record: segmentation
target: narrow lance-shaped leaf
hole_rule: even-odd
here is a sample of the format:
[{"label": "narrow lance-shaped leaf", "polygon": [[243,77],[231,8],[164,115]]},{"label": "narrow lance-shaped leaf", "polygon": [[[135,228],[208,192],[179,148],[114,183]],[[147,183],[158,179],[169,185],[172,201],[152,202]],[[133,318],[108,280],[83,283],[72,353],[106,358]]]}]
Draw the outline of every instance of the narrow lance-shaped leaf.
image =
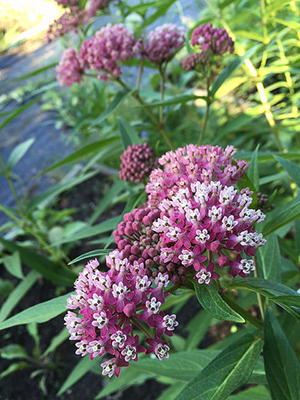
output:
[{"label": "narrow lance-shaped leaf", "polygon": [[40,175],[70,163],[77,162],[82,159],[92,154],[97,152],[101,149],[119,140],[119,138],[115,137],[103,140],[92,143],[84,147],[68,156],[63,160],[57,163],[43,171],[38,175]]},{"label": "narrow lance-shaped leaf", "polygon": [[118,124],[122,142],[123,146],[123,149],[126,150],[128,146],[132,146],[134,144],[140,144],[141,140],[138,135],[136,131],[127,121],[122,118],[118,118]]},{"label": "narrow lance-shaped leaf", "polygon": [[259,188],[259,175],[257,161],[257,157],[259,145],[258,145],[252,155],[249,167],[247,171],[248,172],[247,174],[250,180],[254,186],[257,191]]},{"label": "narrow lance-shaped leaf", "polygon": [[267,241],[265,245],[259,248],[259,252],[262,263],[261,265],[264,278],[279,282],[281,282],[281,263],[280,259],[281,257],[276,233],[269,234],[269,236]]},{"label": "narrow lance-shaped leaf", "polygon": [[273,232],[274,232],[283,226],[295,220],[300,217],[300,201],[290,203],[288,206],[281,207],[275,214],[274,211],[271,215],[272,219],[271,217],[270,221],[264,226],[263,231],[263,236],[267,236]]},{"label": "narrow lance-shaped leaf", "polygon": [[10,155],[7,162],[7,166],[8,170],[12,170],[12,169],[21,159],[27,152],[36,139],[32,138],[31,138],[22,143],[21,143],[17,146],[16,146]]},{"label": "narrow lance-shaped leaf", "polygon": [[209,312],[216,318],[218,319],[232,321],[241,323],[245,322],[244,318],[241,316],[231,308],[229,306],[221,297],[218,292],[218,288],[216,283],[213,280],[210,285],[202,284],[200,285],[195,279],[193,282],[197,298],[202,307]]},{"label": "narrow lance-shaped leaf", "polygon": [[295,183],[300,189],[300,167],[289,161],[282,158],[278,156],[275,156],[275,158],[281,165]]},{"label": "narrow lance-shaped leaf", "polygon": [[96,257],[105,255],[109,254],[112,250],[113,249],[101,249],[97,250],[94,250],[83,254],[79,256],[67,264],[70,265],[80,261],[87,259],[95,258]]},{"label": "narrow lance-shaped leaf", "polygon": [[191,380],[176,398],[176,400],[224,400],[236,389],[247,382],[251,374],[261,350],[263,344],[261,339],[255,339],[252,334],[247,334],[231,344],[227,347],[204,368],[195,378]]},{"label": "narrow lance-shaped leaf", "polygon": [[18,325],[27,324],[32,322],[41,323],[48,321],[53,318],[62,313],[66,311],[67,298],[69,298],[74,292],[64,295],[36,305],[28,308],[21,312],[8,319],[0,324],[0,330],[6,329]]},{"label": "narrow lance-shaped leaf", "polygon": [[265,313],[264,330],[264,338],[265,342],[264,347],[264,355],[265,369],[269,386],[273,400],[299,400],[300,388],[300,365],[298,360],[276,318],[268,308]]},{"label": "narrow lance-shaped leaf", "polygon": [[24,279],[24,274],[23,276],[21,261],[20,257],[19,252],[14,252],[12,255],[3,257],[2,260],[3,263],[8,272],[19,279]]},{"label": "narrow lance-shaped leaf", "polygon": [[222,71],[214,82],[210,93],[213,96],[221,86],[228,78],[228,77],[242,65],[246,59],[251,57],[257,50],[259,46],[257,45],[248,50],[243,56],[239,56],[237,57],[228,64],[226,68]]},{"label": "narrow lance-shaped leaf", "polygon": [[96,126],[98,125],[105,120],[114,112],[118,109],[127,96],[132,93],[133,90],[130,91],[126,89],[122,91],[117,93],[117,94],[113,100],[104,112],[91,123],[92,126]]}]

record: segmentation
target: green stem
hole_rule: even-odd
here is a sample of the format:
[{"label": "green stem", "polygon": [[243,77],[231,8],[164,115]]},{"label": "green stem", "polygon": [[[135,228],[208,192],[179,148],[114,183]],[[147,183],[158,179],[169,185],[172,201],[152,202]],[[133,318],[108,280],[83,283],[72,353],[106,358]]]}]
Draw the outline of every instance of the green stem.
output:
[{"label": "green stem", "polygon": [[210,106],[211,104],[211,102],[209,90],[209,81],[207,81],[207,99],[206,104],[207,102],[206,109],[206,110],[203,123],[201,132],[199,138],[198,142],[198,146],[201,146],[204,135],[206,128],[208,120]]},{"label": "green stem", "polygon": [[166,293],[170,293],[170,294],[174,292],[183,285],[181,284],[183,283],[179,283],[173,286],[169,289],[164,292]]},{"label": "green stem", "polygon": [[[139,103],[142,106],[144,110],[148,115],[162,134],[165,140],[169,146],[171,150],[175,151],[175,149],[171,141],[163,127],[162,127],[157,119],[153,113],[148,109],[143,101],[137,92],[136,91],[132,93],[132,95]],[[115,80],[124,88],[128,90],[130,90],[124,82],[119,78]]]},{"label": "green stem", "polygon": [[143,70],[144,62],[144,58],[142,58],[141,61],[138,75],[136,89],[136,93],[138,94],[139,92],[141,81]]},{"label": "green stem", "polygon": [[[257,292],[256,295],[257,295],[258,303],[260,311],[261,316],[264,321],[264,308],[262,300],[261,294]],[[254,271],[254,277],[258,278],[257,265],[256,256],[254,256],[253,259],[255,268]]]},{"label": "green stem", "polygon": [[[160,87],[160,100],[163,101],[164,101],[164,95],[165,77],[164,70],[163,70],[160,65],[159,70],[161,78]],[[162,106],[160,106],[159,111],[159,122],[161,127],[163,127],[164,123],[163,118],[163,113],[164,107]]]},{"label": "green stem", "polygon": [[134,324],[143,332],[144,332],[147,337],[150,338],[151,338],[151,336],[139,322],[134,318],[131,319]]},{"label": "green stem", "polygon": [[258,329],[263,330],[263,323],[259,320],[253,316],[235,302],[225,295],[223,295],[223,300],[235,311],[239,314],[247,321],[258,328]]}]

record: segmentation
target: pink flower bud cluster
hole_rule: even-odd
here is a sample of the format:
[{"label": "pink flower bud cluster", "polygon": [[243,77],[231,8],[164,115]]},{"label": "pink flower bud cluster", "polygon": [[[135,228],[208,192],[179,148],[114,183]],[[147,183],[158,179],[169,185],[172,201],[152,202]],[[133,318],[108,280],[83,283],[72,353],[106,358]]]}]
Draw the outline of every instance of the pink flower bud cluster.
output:
[{"label": "pink flower bud cluster", "polygon": [[244,160],[235,160],[231,157],[236,153],[236,149],[232,146],[227,146],[225,150],[218,146],[212,146],[208,145],[199,147],[191,144],[183,148],[178,148],[175,152],[170,151],[161,157],[158,161],[165,169],[156,169],[151,172],[150,177],[150,181],[146,186],[146,192],[149,194],[148,199],[148,205],[157,207],[162,200],[175,194],[179,188],[184,188],[197,181],[209,183],[214,180],[218,180],[221,184],[229,186],[236,183],[242,176],[248,165]]},{"label": "pink flower bud cluster", "polygon": [[197,69],[197,66],[208,65],[210,60],[210,55],[208,51],[202,51],[201,53],[197,53],[191,54],[189,56],[182,60],[182,67],[187,71],[189,71]]},{"label": "pink flower bud cluster", "polygon": [[80,58],[85,68],[100,72],[97,79],[103,79],[107,81],[111,73],[117,79],[121,73],[121,68],[118,63],[134,57],[137,53],[140,45],[137,42],[132,32],[122,25],[114,25],[108,24],[107,26],[100,29],[93,37],[82,43],[79,53]]},{"label": "pink flower bud cluster", "polygon": [[80,9],[79,4],[79,0],[56,0],[58,5],[63,6],[67,11],[61,15],[61,17],[54,21],[54,23],[49,26],[47,33],[47,41],[49,42],[55,38],[62,36],[67,33],[72,31],[77,32],[79,27],[84,25],[88,23],[90,19],[94,17],[98,10],[106,8],[112,0],[89,0],[87,3],[86,9]]},{"label": "pink flower bud cluster", "polygon": [[[175,315],[165,315],[160,309],[167,295],[163,290],[169,283],[167,276],[159,274],[154,281],[147,276],[143,263],[134,262],[132,263],[116,249],[107,256],[108,272],[100,272],[97,268],[99,264],[96,260],[90,261],[79,276],[75,283],[76,295],[71,295],[67,302],[67,307],[71,310],[79,309],[79,315],[70,310],[65,317],[65,324],[70,333],[70,340],[76,340],[76,353],[82,356],[89,355],[91,360],[98,356],[102,356],[110,353],[113,357],[100,365],[103,367],[103,375],[118,376],[122,367],[129,366],[129,360],[137,361],[139,353],[143,352],[147,354],[152,353],[160,360],[168,357],[169,348],[166,342],[162,340],[162,335],[172,336],[174,328],[178,325]],[[138,335],[133,336],[133,325],[143,330],[147,337],[146,343],[150,346],[146,349],[140,345]],[[147,326],[152,328],[155,332],[152,336],[147,331]]]},{"label": "pink flower bud cluster", "polygon": [[146,143],[143,144],[135,144],[131,146],[128,146],[124,153],[120,156],[121,162],[119,176],[122,180],[126,181],[130,181],[139,183],[147,178],[156,165],[157,161],[154,155],[153,149]]},{"label": "pink flower bud cluster", "polygon": [[64,52],[59,64],[56,68],[57,74],[57,79],[61,86],[65,85],[70,87],[74,82],[80,83],[82,80],[83,69],[78,58],[76,51],[73,49],[66,49]]},{"label": "pink flower bud cluster", "polygon": [[82,26],[88,22],[88,18],[85,10],[80,10],[78,6],[73,6],[75,7],[70,8],[65,12],[56,20],[50,25],[47,31],[46,37],[48,42],[49,42],[56,38],[64,35],[72,31],[77,32],[79,26]]},{"label": "pink flower bud cluster", "polygon": [[165,62],[169,61],[173,54],[180,48],[184,45],[185,41],[185,37],[186,31],[183,27],[179,27],[173,24],[165,24],[158,27],[149,33],[146,41],[143,46],[142,54],[150,61],[159,65],[163,64]]},{"label": "pink flower bud cluster", "polygon": [[201,50],[210,50],[213,54],[218,55],[223,54],[228,51],[233,54],[234,48],[234,43],[231,37],[230,37],[225,29],[217,28],[212,28],[212,24],[210,23],[206,25],[205,24],[198,26],[200,27],[195,28],[192,34],[191,43],[194,46],[200,47]]}]

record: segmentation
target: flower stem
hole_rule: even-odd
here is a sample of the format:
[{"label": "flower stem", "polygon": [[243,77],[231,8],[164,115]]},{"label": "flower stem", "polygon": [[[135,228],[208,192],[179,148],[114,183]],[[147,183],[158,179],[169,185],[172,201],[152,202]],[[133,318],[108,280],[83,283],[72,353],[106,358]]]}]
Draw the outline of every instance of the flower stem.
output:
[{"label": "flower stem", "polygon": [[143,70],[144,62],[144,58],[142,58],[141,61],[138,75],[136,89],[136,93],[138,94],[139,92],[141,81]]},{"label": "flower stem", "polygon": [[[169,145],[170,149],[174,151],[175,149],[171,141],[163,127],[161,126],[159,122],[155,116],[147,107],[137,92],[136,91],[132,93],[132,95],[139,103],[142,106],[144,110],[148,115],[154,123],[158,129],[159,129],[168,145]],[[130,90],[126,84],[119,78],[115,80],[124,88],[128,90]]]},{"label": "flower stem", "polygon": [[132,322],[149,338],[151,338],[151,336],[139,322],[134,318],[132,318]]},{"label": "flower stem", "polygon": [[[160,65],[159,70],[161,78],[160,87],[160,100],[163,101],[164,99],[164,95],[165,77],[164,70],[163,70]],[[160,106],[159,113],[159,122],[161,127],[163,127],[164,123],[163,118],[163,113],[164,107],[162,106]]]},{"label": "flower stem", "polygon": [[207,79],[207,91],[206,110],[203,123],[201,132],[199,137],[198,144],[196,145],[201,146],[204,135],[206,128],[208,120],[209,112],[210,107],[211,103],[210,95],[209,90],[209,79]]}]

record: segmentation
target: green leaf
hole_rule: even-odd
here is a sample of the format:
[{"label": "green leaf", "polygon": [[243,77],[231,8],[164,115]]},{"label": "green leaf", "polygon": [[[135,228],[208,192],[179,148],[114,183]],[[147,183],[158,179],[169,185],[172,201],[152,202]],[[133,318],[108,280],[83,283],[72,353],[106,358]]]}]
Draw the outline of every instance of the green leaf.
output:
[{"label": "green leaf", "polygon": [[296,307],[300,307],[300,294],[284,285],[280,284],[280,283],[260,278],[248,278],[243,280],[242,278],[235,278],[233,282],[226,287],[231,288],[239,288],[248,290],[256,292],[261,294],[270,300],[274,302],[296,317],[300,319],[300,313]]},{"label": "green leaf", "polygon": [[117,217],[112,217],[98,224],[91,227],[87,227],[82,229],[78,232],[77,231],[71,235],[63,237],[59,242],[54,243],[54,245],[59,245],[63,243],[67,243],[98,235],[108,232],[109,232],[117,227],[116,226],[119,221],[120,217],[116,216]]},{"label": "green leaf", "polygon": [[64,327],[57,335],[53,337],[48,347],[40,357],[43,358],[45,357],[50,353],[57,349],[56,348],[66,340],[68,339],[70,335],[68,330]]},{"label": "green leaf", "polygon": [[99,392],[95,398],[97,400],[105,397],[119,390],[123,390],[129,386],[144,383],[148,379],[153,377],[155,375],[142,372],[138,372],[135,368],[134,370],[130,367],[123,370],[118,378],[112,378],[106,386]]},{"label": "green leaf", "polygon": [[5,359],[12,360],[10,359],[23,358],[29,358],[29,357],[23,346],[22,346],[18,344],[12,344],[5,346],[6,347],[0,349],[0,356]]},{"label": "green leaf", "polygon": [[258,387],[253,387],[249,389],[247,389],[235,395],[230,396],[229,395],[228,400],[271,400],[270,394],[266,388],[265,386],[256,386]]},{"label": "green leaf", "polygon": [[209,312],[216,318],[218,319],[232,321],[241,323],[245,322],[244,318],[230,308],[228,304],[223,300],[219,294],[217,285],[213,279],[210,285],[203,284],[199,284],[195,279],[193,282],[197,298],[202,307]]},{"label": "green leaf", "polygon": [[141,359],[136,363],[132,363],[129,367],[135,370],[142,371],[157,375],[155,376],[170,378],[180,381],[188,382],[215,357],[216,357],[219,352],[218,351],[200,350],[196,350],[192,351],[189,351],[171,354],[169,358],[161,360],[148,358]]},{"label": "green leaf", "polygon": [[258,145],[253,153],[248,170],[248,174],[247,174],[249,178],[256,190],[260,189],[259,188],[259,174],[258,170],[257,157],[259,146],[260,145]]},{"label": "green leaf", "polygon": [[18,286],[14,289],[6,300],[3,304],[0,310],[0,323],[5,320],[14,308],[36,282],[40,275],[39,273],[35,271],[31,271],[22,282],[18,284]]},{"label": "green leaf", "polygon": [[129,90],[125,89],[125,90],[118,92],[113,100],[105,111],[91,123],[91,126],[96,126],[100,124],[105,120],[114,112],[118,109],[127,96],[131,94],[134,90]]},{"label": "green leaf", "polygon": [[6,329],[18,325],[27,324],[32,322],[41,323],[48,321],[61,314],[66,311],[67,300],[73,292],[64,295],[39,304],[33,306],[15,315],[4,322],[0,323],[0,330]]},{"label": "green leaf", "polygon": [[211,313],[205,310],[201,310],[201,311],[197,313],[195,317],[188,323],[185,330],[187,330],[190,332],[186,340],[186,350],[190,350],[198,347],[205,335],[207,331],[208,327],[218,322],[212,315]]},{"label": "green leaf", "polygon": [[72,270],[63,269],[60,265],[53,262],[49,259],[26,248],[17,245],[0,237],[0,240],[5,248],[12,252],[18,251],[21,257],[21,260],[30,268],[37,271],[45,277],[50,280],[57,285],[64,286],[72,286],[77,276]]},{"label": "green leaf", "polygon": [[21,159],[27,152],[34,142],[35,140],[36,139],[32,138],[27,140],[26,141],[21,143],[17,146],[14,149],[11,153],[8,159],[7,164],[7,169],[11,171],[12,169]]},{"label": "green leaf", "polygon": [[17,110],[12,113],[11,114],[8,118],[1,123],[0,127],[0,131],[11,121],[20,114],[27,109],[32,105],[38,101],[40,96],[38,96],[29,102],[25,104],[25,105],[18,108],[17,109]]},{"label": "green leaf", "polygon": [[[291,152],[287,153],[277,152],[259,152],[258,155],[257,159],[258,163],[270,162],[274,161],[275,156],[279,156],[284,159],[293,160],[299,160],[300,156],[300,152]],[[235,154],[235,158],[238,159],[242,159],[248,161],[250,161],[252,156],[252,152],[239,152]]]},{"label": "green leaf", "polygon": [[12,82],[16,82],[27,79],[31,77],[35,76],[49,69],[53,68],[58,65],[58,62],[56,62],[51,64],[50,64],[44,67],[38,69],[30,73],[14,79],[7,81],[3,82],[3,84],[7,84]]},{"label": "green leaf", "polygon": [[159,400],[173,400],[177,397],[184,387],[185,386],[184,383],[177,383],[170,386],[170,387],[163,391],[163,393],[156,399]]},{"label": "green leaf", "polygon": [[79,360],[78,364],[77,364],[63,384],[57,394],[57,397],[61,395],[72,386],[81,379],[92,369],[94,365],[98,364],[101,359],[101,358],[97,357],[93,360],[91,362],[89,356],[86,356]]},{"label": "green leaf", "polygon": [[225,399],[236,389],[247,382],[255,365],[257,359],[261,351],[262,345],[262,340],[255,339],[252,335],[246,334],[226,348],[205,367],[195,378],[191,380],[176,398],[176,400],[221,400]]},{"label": "green leaf", "polygon": [[180,96],[178,96],[172,97],[163,101],[158,101],[153,103],[142,105],[144,106],[138,106],[138,108],[143,107],[151,107],[166,106],[180,104],[184,104],[190,101],[195,101],[198,99],[202,99],[206,101],[208,96],[183,95]]},{"label": "green leaf", "polygon": [[70,163],[77,162],[82,159],[93,153],[97,152],[101,149],[119,140],[117,136],[112,138],[106,139],[92,143],[84,147],[68,156],[63,160],[59,162],[48,168],[39,174],[39,176],[45,173],[65,165]]},{"label": "green leaf", "polygon": [[291,222],[300,217],[300,201],[296,202],[291,202],[288,206],[284,206],[274,212],[270,214],[270,221],[264,226],[263,230],[263,234],[264,236],[268,236],[268,235]]},{"label": "green leaf", "polygon": [[97,170],[70,180],[66,182],[55,185],[46,190],[29,201],[26,208],[26,211],[29,212],[33,211],[36,207],[43,203],[52,199],[65,191],[70,189],[75,186],[91,178],[101,171],[97,169]]},{"label": "green leaf", "polygon": [[118,118],[118,125],[121,136],[122,143],[123,145],[123,149],[126,150],[128,146],[132,146],[134,144],[140,144],[141,140],[138,135],[136,131],[127,121],[122,118]]},{"label": "green leaf", "polygon": [[228,78],[228,77],[242,65],[246,59],[250,58],[257,50],[259,46],[258,45],[249,49],[243,56],[239,56],[237,57],[229,63],[225,69],[221,72],[214,82],[212,86],[212,88],[210,92],[211,96],[214,96],[217,91],[221,86]]},{"label": "green leaf", "polygon": [[300,167],[289,161],[282,158],[278,156],[275,156],[275,158],[281,165],[295,183],[300,189]]},{"label": "green leaf", "polygon": [[80,261],[88,258],[92,258],[109,254],[112,250],[113,249],[97,249],[99,250],[95,250],[85,253],[84,254],[79,256],[70,262],[69,261],[68,265],[73,264]]},{"label": "green leaf", "polygon": [[273,281],[281,282],[281,256],[276,233],[269,234],[266,244],[258,249],[261,259],[262,263],[261,267],[262,267],[263,276],[265,279],[269,279]]},{"label": "green leaf", "polygon": [[265,313],[264,328],[264,338],[265,342],[264,347],[264,357],[266,374],[270,390],[272,396],[272,400],[298,400],[300,392],[300,364],[284,333],[281,328],[279,323],[276,318],[268,308]]},{"label": "green leaf", "polygon": [[18,278],[19,279],[24,279],[24,274],[23,276],[21,261],[20,256],[18,252],[14,252],[12,255],[3,257],[2,259],[2,263],[3,261],[5,267],[10,274]]},{"label": "green leaf", "polygon": [[99,204],[96,208],[91,217],[88,224],[92,225],[102,214],[109,206],[112,206],[112,204],[117,195],[118,195],[124,190],[126,186],[124,181],[120,180],[117,180],[101,200]]},{"label": "green leaf", "polygon": [[14,363],[12,364],[5,370],[0,374],[0,380],[3,379],[10,374],[23,369],[31,367],[29,366],[31,365],[26,362],[22,361],[23,362]]}]

